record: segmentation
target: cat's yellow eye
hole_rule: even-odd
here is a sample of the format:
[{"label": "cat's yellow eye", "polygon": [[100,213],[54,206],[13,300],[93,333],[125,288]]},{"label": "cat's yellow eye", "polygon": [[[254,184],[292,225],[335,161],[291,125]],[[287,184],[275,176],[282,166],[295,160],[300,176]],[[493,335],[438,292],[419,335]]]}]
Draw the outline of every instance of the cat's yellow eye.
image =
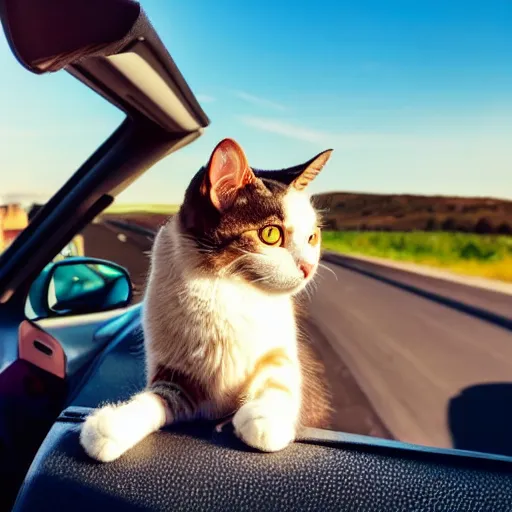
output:
[{"label": "cat's yellow eye", "polygon": [[318,244],[319,240],[319,231],[318,229],[312,234],[311,234],[308,240],[308,243],[313,246],[315,246]]},{"label": "cat's yellow eye", "polygon": [[280,227],[275,225],[268,225],[264,227],[259,231],[259,237],[262,242],[268,245],[275,245],[279,243],[282,239],[282,233]]}]

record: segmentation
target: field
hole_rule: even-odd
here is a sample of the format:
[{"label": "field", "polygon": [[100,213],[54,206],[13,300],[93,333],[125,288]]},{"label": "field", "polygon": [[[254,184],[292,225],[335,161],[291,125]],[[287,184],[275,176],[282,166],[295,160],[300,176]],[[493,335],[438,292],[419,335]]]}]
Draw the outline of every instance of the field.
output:
[{"label": "field", "polygon": [[323,236],[323,245],[325,249],[347,254],[371,256],[428,265],[442,268],[456,272],[512,282],[512,236],[478,235],[463,233],[429,232],[364,232],[348,231],[344,232],[324,231]]}]

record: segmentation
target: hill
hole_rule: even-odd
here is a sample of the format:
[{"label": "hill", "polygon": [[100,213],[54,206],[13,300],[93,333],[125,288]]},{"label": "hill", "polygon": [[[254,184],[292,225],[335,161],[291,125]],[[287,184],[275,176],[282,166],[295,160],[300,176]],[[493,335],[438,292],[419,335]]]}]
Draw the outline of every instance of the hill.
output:
[{"label": "hill", "polygon": [[316,206],[323,211],[325,229],[341,231],[349,230],[370,231],[454,231],[487,234],[512,234],[512,201],[489,198],[477,198],[434,196],[377,194],[337,192],[330,192],[317,195],[313,197]]}]

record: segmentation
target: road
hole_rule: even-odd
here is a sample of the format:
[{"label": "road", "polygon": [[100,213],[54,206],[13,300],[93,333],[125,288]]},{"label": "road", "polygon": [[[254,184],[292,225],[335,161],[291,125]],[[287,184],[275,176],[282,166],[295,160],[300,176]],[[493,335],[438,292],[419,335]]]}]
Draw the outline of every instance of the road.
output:
[{"label": "road", "polygon": [[[397,439],[407,442],[444,447],[459,445],[465,430],[499,434],[495,425],[487,423],[482,416],[483,410],[475,410],[471,396],[451,402],[462,390],[487,383],[505,383],[504,388],[489,390],[487,400],[491,405],[492,420],[487,406],[487,418],[490,423],[497,422],[510,424],[510,412],[495,410],[508,404],[508,409],[512,409],[512,398],[508,401],[512,384],[512,332],[504,328],[357,272],[327,263],[329,270],[323,269],[318,277],[323,281],[310,306],[312,318],[341,360],[348,366],[378,415]],[[512,312],[512,296],[499,298],[508,301]],[[471,440],[474,447],[478,440]]]},{"label": "road", "polygon": [[[501,320],[512,317],[512,296],[424,277],[341,259],[341,265],[325,262],[317,277],[318,289],[309,304],[308,330],[318,353],[325,363],[328,380],[333,390],[336,413],[332,427],[338,430],[398,439],[405,442],[442,447],[454,447],[512,454],[512,328]],[[146,237],[101,224],[89,226],[84,233],[86,254],[113,260],[129,268],[137,289],[142,289],[147,269],[147,256],[143,254],[150,249],[151,241]],[[452,299],[443,303],[436,299],[436,292]],[[485,308],[494,309],[495,315],[480,315]],[[428,291],[425,295],[416,293],[419,289]],[[471,307],[461,307],[462,301]]]}]

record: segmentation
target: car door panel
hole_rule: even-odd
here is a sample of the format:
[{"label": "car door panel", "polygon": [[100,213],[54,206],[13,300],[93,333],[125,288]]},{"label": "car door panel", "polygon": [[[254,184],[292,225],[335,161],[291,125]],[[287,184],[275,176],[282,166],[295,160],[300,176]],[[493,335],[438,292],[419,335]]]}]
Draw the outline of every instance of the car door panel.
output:
[{"label": "car door panel", "polygon": [[96,407],[107,402],[117,402],[126,400],[144,388],[146,379],[144,340],[141,326],[140,305],[133,309],[133,315],[129,323],[125,324],[122,329],[118,329],[112,322],[103,326],[97,334],[109,340],[107,347],[101,353],[89,366],[86,374],[69,397],[68,405],[91,407]]},{"label": "car door panel", "polygon": [[70,393],[77,389],[93,361],[101,354],[120,331],[132,322],[134,318],[138,318],[140,306],[136,305],[131,307],[104,312],[85,315],[44,319],[36,322],[39,326],[59,341],[66,355],[67,363],[66,375],[69,383]]}]

